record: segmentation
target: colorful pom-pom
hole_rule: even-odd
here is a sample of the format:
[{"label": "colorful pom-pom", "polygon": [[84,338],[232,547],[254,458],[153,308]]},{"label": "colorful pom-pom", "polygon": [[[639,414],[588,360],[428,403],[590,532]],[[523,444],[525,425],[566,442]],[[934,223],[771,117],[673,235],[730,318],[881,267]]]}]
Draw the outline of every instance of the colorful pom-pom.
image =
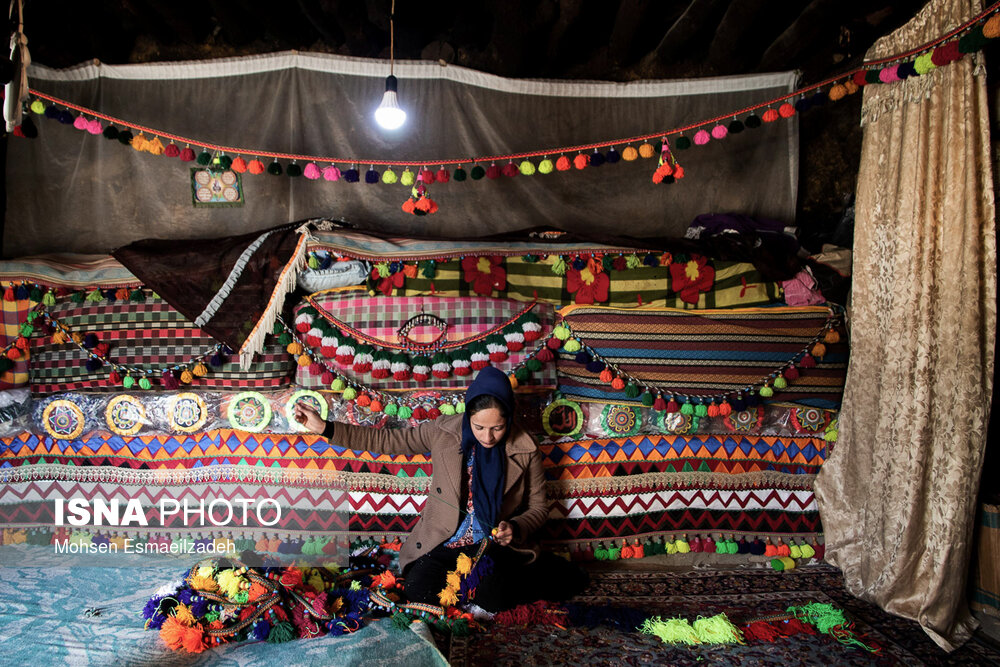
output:
[{"label": "colorful pom-pom", "polygon": [[786,102],[779,106],[778,111],[778,115],[782,118],[789,118],[795,115],[795,109],[793,105],[787,102]]},{"label": "colorful pom-pom", "polygon": [[565,171],[569,170],[572,166],[570,159],[567,156],[563,155],[557,159],[556,164],[556,169],[559,171]]},{"label": "colorful pom-pom", "polygon": [[686,150],[690,148],[692,144],[691,139],[683,135],[681,135],[676,139],[675,144],[675,148],[678,150]]},{"label": "colorful pom-pom", "polygon": [[780,117],[778,111],[769,108],[761,115],[761,120],[766,123],[776,122]]},{"label": "colorful pom-pom", "polygon": [[324,180],[329,181],[338,181],[341,176],[341,171],[334,165],[330,165],[323,168],[322,171],[322,176]]},{"label": "colorful pom-pom", "polygon": [[265,166],[261,160],[255,158],[248,163],[248,172],[254,175],[258,175],[263,174],[265,170]]},{"label": "colorful pom-pom", "polygon": [[720,140],[725,138],[728,134],[728,130],[725,126],[721,125],[717,125],[712,129],[711,134],[714,139]]},{"label": "colorful pom-pom", "polygon": [[[310,180],[318,180],[321,176],[321,171],[317,165],[313,162],[309,162],[303,170],[303,176]],[[241,158],[237,158],[238,160]],[[235,166],[235,160],[234,163]]]},{"label": "colorful pom-pom", "polygon": [[700,130],[695,133],[693,141],[697,145],[703,145],[707,144],[710,140],[710,134],[705,130]]},{"label": "colorful pom-pom", "polygon": [[830,91],[828,93],[829,99],[833,101],[837,101],[843,98],[848,94],[846,87],[842,84],[838,83],[831,87]]},{"label": "colorful pom-pom", "polygon": [[450,172],[442,165],[436,173],[435,177],[437,182],[441,183],[445,183],[449,182],[450,178]]},{"label": "colorful pom-pom", "polygon": [[638,151],[633,146],[629,145],[622,151],[621,156],[623,160],[628,161],[632,161],[636,160],[639,156]]},{"label": "colorful pom-pom", "polygon": [[518,169],[521,174],[527,176],[531,176],[536,172],[536,168],[534,164],[529,160],[525,159],[519,164]]},{"label": "colorful pom-pom", "polygon": [[550,174],[554,169],[554,165],[551,159],[545,157],[539,164],[537,169],[538,173],[544,174]]}]

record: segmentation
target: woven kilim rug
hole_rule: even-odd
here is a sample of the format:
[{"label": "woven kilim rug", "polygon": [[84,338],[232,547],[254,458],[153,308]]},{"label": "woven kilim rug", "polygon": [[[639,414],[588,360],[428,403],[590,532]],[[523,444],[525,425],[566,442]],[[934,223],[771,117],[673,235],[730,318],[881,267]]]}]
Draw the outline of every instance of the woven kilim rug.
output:
[{"label": "woven kilim rug", "polygon": [[826,635],[800,635],[747,646],[700,645],[691,647],[666,645],[656,637],[607,627],[506,626],[496,625],[481,634],[444,639],[450,663],[455,667],[493,665],[752,665],[1000,665],[1000,651],[976,637],[950,655],[938,648],[915,623],[891,615],[870,604],[854,598],[843,589],[840,571],[830,566],[822,565],[781,573],[770,570],[709,570],[680,572],[644,571],[593,571],[590,587],[571,602],[588,605],[610,605],[640,609],[650,616],[695,618],[724,612],[737,625],[785,611],[790,606],[818,602],[830,603],[841,609],[855,625],[855,632],[868,646],[878,645],[878,654],[846,647]]}]

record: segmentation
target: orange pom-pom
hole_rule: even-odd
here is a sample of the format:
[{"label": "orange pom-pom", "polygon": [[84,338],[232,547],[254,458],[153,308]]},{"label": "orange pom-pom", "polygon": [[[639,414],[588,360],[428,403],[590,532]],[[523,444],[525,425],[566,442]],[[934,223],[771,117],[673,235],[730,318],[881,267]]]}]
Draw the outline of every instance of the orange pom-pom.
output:
[{"label": "orange pom-pom", "polygon": [[206,366],[202,363],[196,364],[192,370],[193,375],[197,377],[202,377],[206,376],[208,372]]},{"label": "orange pom-pom", "polygon": [[248,168],[248,165],[244,158],[238,156],[238,157],[234,159],[231,165],[231,170],[237,173],[242,173],[246,172]]},{"label": "orange pom-pom", "polygon": [[179,380],[185,384],[189,384],[193,381],[194,377],[191,371],[186,369],[181,372]]},{"label": "orange pom-pom", "polygon": [[768,123],[777,121],[780,117],[777,111],[773,109],[768,109],[762,114],[761,118],[763,122]]},{"label": "orange pom-pom", "polygon": [[425,197],[415,202],[415,209],[421,211],[425,212],[429,212],[432,206],[431,200]]},{"label": "orange pom-pom", "polygon": [[790,103],[786,102],[780,106],[778,110],[779,115],[783,118],[789,118],[795,115],[795,107]]},{"label": "orange pom-pom", "polygon": [[608,368],[604,368],[601,372],[599,376],[600,381],[606,384],[611,382],[613,378],[612,372]]},{"label": "orange pom-pom", "polygon": [[826,346],[822,343],[816,343],[812,349],[812,356],[818,358],[822,358],[826,353]]},{"label": "orange pom-pom", "polygon": [[362,394],[357,397],[356,402],[359,406],[366,407],[371,405],[372,401],[371,397],[366,394]]},{"label": "orange pom-pom", "polygon": [[301,354],[304,350],[302,344],[296,341],[293,341],[286,346],[286,351],[290,354],[296,356]]},{"label": "orange pom-pom", "polygon": [[191,653],[199,653],[204,651],[206,646],[202,629],[196,625],[185,629],[183,636],[183,645],[184,649]]},{"label": "orange pom-pom", "polygon": [[558,158],[556,162],[556,169],[560,171],[565,171],[571,169],[571,164],[569,158],[563,155]]},{"label": "orange pom-pom", "polygon": [[11,346],[7,351],[6,355],[8,359],[14,361],[19,360],[22,354],[20,349],[15,346]]},{"label": "orange pom-pom", "polygon": [[519,385],[519,383],[515,376],[512,373],[508,376],[512,389],[516,389]]},{"label": "orange pom-pom", "polygon": [[639,155],[638,151],[633,146],[629,145],[622,152],[622,159],[626,161],[633,161],[637,159]]},{"label": "orange pom-pom", "polygon": [[297,364],[302,367],[308,366],[312,364],[312,359],[306,354],[300,354],[297,359]]},{"label": "orange pom-pom", "polygon": [[831,329],[826,332],[824,338],[824,342],[828,344],[835,344],[840,341],[840,337],[839,332],[835,329]]},{"label": "orange pom-pom", "polygon": [[262,174],[265,170],[264,164],[258,159],[254,159],[248,164],[247,169],[251,174],[256,175]]},{"label": "orange pom-pom", "polygon": [[983,35],[987,38],[992,39],[1000,37],[1000,14],[995,14],[983,25]]},{"label": "orange pom-pom", "polygon": [[624,380],[620,377],[615,377],[611,384],[612,388],[617,391],[622,391],[625,386]]},{"label": "orange pom-pom", "polygon": [[638,151],[639,155],[643,158],[651,158],[655,153],[653,146],[647,142],[645,142],[639,147]]},{"label": "orange pom-pom", "polygon": [[576,169],[581,170],[585,169],[589,163],[589,159],[587,155],[581,153],[575,156],[573,160],[573,163]]},{"label": "orange pom-pom", "polygon": [[129,290],[122,288],[115,291],[115,298],[118,300],[128,300],[129,296]]},{"label": "orange pom-pom", "polygon": [[676,180],[681,180],[684,176],[684,168],[678,164],[674,166],[674,171],[673,175]]},{"label": "orange pom-pom", "polygon": [[163,623],[160,629],[160,637],[169,648],[173,650],[179,650],[184,644],[184,638],[187,627],[175,618],[169,615]]},{"label": "orange pom-pom", "polygon": [[847,89],[844,84],[839,84],[839,83],[832,86],[828,93],[828,96],[831,101],[837,101],[845,97],[848,93]]},{"label": "orange pom-pom", "polygon": [[406,200],[401,207],[404,212],[409,214],[413,214],[415,207],[415,203],[412,198]]},{"label": "orange pom-pom", "polygon": [[369,409],[373,412],[378,413],[383,411],[383,404],[379,400],[375,399],[370,402]]}]

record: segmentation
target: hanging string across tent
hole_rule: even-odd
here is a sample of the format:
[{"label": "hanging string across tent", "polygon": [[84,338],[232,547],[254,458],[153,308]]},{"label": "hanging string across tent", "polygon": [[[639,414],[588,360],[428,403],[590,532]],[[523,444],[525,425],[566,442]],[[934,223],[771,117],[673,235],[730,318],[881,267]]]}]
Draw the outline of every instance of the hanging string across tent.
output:
[{"label": "hanging string across tent", "polygon": [[[683,150],[790,117],[830,100],[837,101],[869,84],[889,83],[924,74],[982,49],[990,40],[1000,37],[999,1],[969,21],[917,49],[875,61],[865,62],[857,69],[756,104],[672,128],[621,138],[505,154],[401,160],[382,157],[343,156],[280,152],[257,148],[224,145],[171,133],[126,120],[32,89],[31,94],[36,98],[29,106],[35,113],[120,142],[140,151],[253,174],[266,173],[318,180],[392,184],[399,183],[407,187],[454,181],[489,179],[584,169],[659,155],[659,163],[652,176],[654,183],[670,183],[685,175],[669,147]],[[408,202],[413,213],[428,213],[435,206],[432,201],[416,207],[422,197],[417,193]],[[26,121],[13,132],[20,136],[37,136],[37,129],[26,115]],[[283,168],[279,160],[292,161]],[[403,168],[398,176],[392,167]],[[266,166],[261,158],[273,160]],[[648,142],[661,142],[658,147]]]}]

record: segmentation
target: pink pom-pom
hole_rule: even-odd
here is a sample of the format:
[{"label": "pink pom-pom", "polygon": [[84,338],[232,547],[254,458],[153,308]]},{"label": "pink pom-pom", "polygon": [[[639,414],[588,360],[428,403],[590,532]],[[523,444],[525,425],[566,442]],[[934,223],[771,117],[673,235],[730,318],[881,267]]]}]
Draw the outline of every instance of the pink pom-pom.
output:
[{"label": "pink pom-pom", "polygon": [[303,173],[304,177],[311,180],[316,180],[320,178],[321,174],[320,170],[315,163],[311,162],[304,167]]},{"label": "pink pom-pom", "polygon": [[718,140],[720,140],[726,137],[728,133],[728,131],[726,127],[722,125],[716,125],[711,132],[712,137]]},{"label": "pink pom-pom", "polygon": [[338,181],[341,176],[341,171],[335,166],[331,165],[323,168],[322,173],[324,180],[329,181]]},{"label": "pink pom-pom", "polygon": [[89,123],[87,119],[81,115],[76,118],[73,123],[74,128],[81,130],[86,130]]},{"label": "pink pom-pom", "polygon": [[90,121],[87,125],[87,130],[90,134],[95,135],[101,134],[103,131],[103,127],[100,121],[95,118]]},{"label": "pink pom-pom", "polygon": [[901,80],[898,74],[899,65],[897,64],[882,69],[879,73],[879,78],[882,83],[890,83]]},{"label": "pink pom-pom", "polygon": [[693,136],[693,142],[697,145],[705,145],[710,141],[710,137],[709,133],[705,130],[700,130]]}]

